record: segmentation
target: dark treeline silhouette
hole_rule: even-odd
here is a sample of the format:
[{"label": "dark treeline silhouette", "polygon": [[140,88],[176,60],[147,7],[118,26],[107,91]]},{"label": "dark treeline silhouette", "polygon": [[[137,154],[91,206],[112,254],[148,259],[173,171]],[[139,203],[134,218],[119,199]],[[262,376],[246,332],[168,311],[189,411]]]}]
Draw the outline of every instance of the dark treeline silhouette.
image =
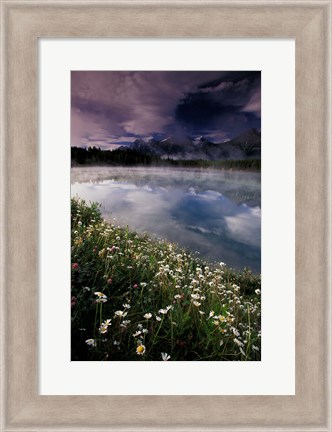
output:
[{"label": "dark treeline silhouette", "polygon": [[89,147],[88,149],[77,147],[71,147],[71,155],[72,163],[82,165],[90,164],[101,165],[109,164],[116,165],[138,165],[136,164],[149,165],[158,161],[161,159],[156,156],[146,155],[138,152],[132,149],[117,149],[112,151],[108,150],[102,150],[96,147]]},{"label": "dark treeline silhouette", "polygon": [[130,148],[126,149],[117,149],[112,151],[108,150],[102,150],[96,147],[89,147],[88,149],[77,147],[71,147],[71,160],[72,166],[85,165],[127,165],[131,166],[138,165],[149,166],[147,165],[160,166],[188,167],[205,168],[216,168],[231,169],[233,168],[255,170],[260,170],[261,166],[261,162],[259,159],[247,160],[216,160],[214,161],[198,159],[200,160],[176,160],[169,158],[164,159],[156,155],[141,154],[142,153]]}]

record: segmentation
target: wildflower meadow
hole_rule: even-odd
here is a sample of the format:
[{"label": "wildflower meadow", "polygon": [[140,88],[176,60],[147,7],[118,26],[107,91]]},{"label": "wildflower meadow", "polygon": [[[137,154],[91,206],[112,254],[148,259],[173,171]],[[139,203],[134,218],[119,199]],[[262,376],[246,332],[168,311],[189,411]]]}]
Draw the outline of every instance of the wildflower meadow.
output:
[{"label": "wildflower meadow", "polygon": [[240,272],[229,268],[223,263],[206,263],[196,255],[165,240],[157,240],[103,220],[98,203],[88,203],[78,198],[72,198],[71,206],[71,360],[113,361],[260,361],[261,331],[261,298],[260,275],[253,274],[248,268]]}]

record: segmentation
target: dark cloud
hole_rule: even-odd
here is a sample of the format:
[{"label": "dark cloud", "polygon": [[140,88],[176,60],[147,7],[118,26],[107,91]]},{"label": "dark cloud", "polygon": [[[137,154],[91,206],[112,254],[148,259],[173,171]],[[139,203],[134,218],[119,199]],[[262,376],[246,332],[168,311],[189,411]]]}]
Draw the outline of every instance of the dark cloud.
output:
[{"label": "dark cloud", "polygon": [[251,127],[260,127],[260,72],[254,72],[131,72],[80,71],[71,73],[71,114],[72,118],[71,137],[72,145],[85,146],[94,144],[104,148],[113,148],[118,145],[128,144],[138,137],[146,138],[151,137],[162,138],[167,135],[184,136],[207,135],[215,141],[227,139]]},{"label": "dark cloud", "polygon": [[231,137],[241,132],[246,129],[253,127],[260,128],[260,72],[232,72],[214,80],[200,85],[197,90],[186,95],[181,101],[177,107],[176,114],[176,119],[194,133],[214,131],[222,131]]}]

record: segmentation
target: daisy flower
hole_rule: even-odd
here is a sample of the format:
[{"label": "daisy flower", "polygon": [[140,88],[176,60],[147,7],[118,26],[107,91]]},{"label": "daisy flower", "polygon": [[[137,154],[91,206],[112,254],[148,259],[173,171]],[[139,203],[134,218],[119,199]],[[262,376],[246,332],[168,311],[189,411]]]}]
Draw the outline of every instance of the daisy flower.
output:
[{"label": "daisy flower", "polygon": [[240,335],[239,331],[235,328],[233,326],[231,329],[233,333],[236,337],[239,337]]},{"label": "daisy flower", "polygon": [[96,341],[93,339],[88,339],[84,342],[89,346],[95,347],[96,345]]},{"label": "daisy flower", "polygon": [[146,313],[143,317],[148,320],[149,319],[152,317],[152,313]]},{"label": "daisy flower", "polygon": [[94,294],[98,297],[96,301],[98,303],[105,303],[107,301],[107,297],[104,293],[100,292],[95,292]]},{"label": "daisy flower", "polygon": [[166,353],[161,353],[162,360],[165,361],[167,361],[172,357]]},{"label": "daisy flower", "polygon": [[102,321],[102,325],[106,326],[110,326],[111,324],[111,319],[109,319],[105,320],[103,323]]},{"label": "daisy flower", "polygon": [[101,325],[99,329],[99,331],[102,335],[103,334],[107,333],[108,327],[109,326]]},{"label": "daisy flower", "polygon": [[135,337],[139,336],[142,332],[139,330],[135,332],[132,336]]},{"label": "daisy flower", "polygon": [[166,309],[160,309],[158,312],[165,315],[166,313],[167,315],[168,310]]},{"label": "daisy flower", "polygon": [[136,349],[136,353],[139,355],[144,355],[145,351],[146,351],[146,347],[142,344],[140,346],[139,344],[137,348]]},{"label": "daisy flower", "polygon": [[117,311],[116,311],[114,315],[118,317],[123,318],[127,315],[127,312],[126,312],[119,310]]},{"label": "daisy flower", "polygon": [[245,345],[243,343],[236,338],[233,339],[233,340],[239,347],[243,347]]},{"label": "daisy flower", "polygon": [[129,320],[123,320],[121,324],[120,323],[120,327],[126,328],[131,321]]}]

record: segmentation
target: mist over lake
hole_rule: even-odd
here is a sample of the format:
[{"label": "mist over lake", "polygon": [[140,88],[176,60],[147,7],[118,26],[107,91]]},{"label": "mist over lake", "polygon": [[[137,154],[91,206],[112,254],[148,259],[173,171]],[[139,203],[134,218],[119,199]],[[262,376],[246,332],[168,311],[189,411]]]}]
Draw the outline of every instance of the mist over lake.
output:
[{"label": "mist over lake", "polygon": [[127,226],[141,233],[146,232],[159,238],[164,238],[190,250],[199,252],[199,256],[210,261],[224,262],[230,267],[238,269],[248,267],[256,272],[260,272],[261,248],[261,178],[259,172],[231,171],[200,169],[185,169],[148,167],[73,167],[71,171],[71,197],[79,196],[87,201],[100,203],[103,216],[108,220],[115,218],[118,225]]}]

